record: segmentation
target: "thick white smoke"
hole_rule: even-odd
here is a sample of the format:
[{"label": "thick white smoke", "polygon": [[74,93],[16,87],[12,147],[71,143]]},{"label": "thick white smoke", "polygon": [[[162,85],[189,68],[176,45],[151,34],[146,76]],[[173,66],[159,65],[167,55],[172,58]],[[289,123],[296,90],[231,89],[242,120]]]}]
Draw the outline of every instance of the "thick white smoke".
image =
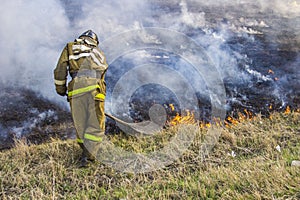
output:
[{"label": "thick white smoke", "polygon": [[106,39],[111,36],[115,34],[119,34],[125,31],[136,28],[140,28],[142,21],[146,22],[147,18],[151,17],[151,11],[149,7],[148,2],[144,0],[126,0],[120,1],[114,0],[112,1],[96,1],[82,2],[82,11],[81,16],[78,20],[76,24],[79,28],[83,30],[88,29],[92,27],[94,31],[98,33],[101,39]]},{"label": "thick white smoke", "polygon": [[1,26],[0,37],[0,47],[1,51],[0,56],[0,68],[1,72],[0,77],[3,83],[12,86],[19,85],[26,87],[33,88],[42,92],[46,96],[53,94],[53,87],[52,72],[56,62],[59,52],[62,47],[63,42],[70,38],[72,33],[69,27],[69,22],[64,10],[59,1],[53,0],[48,1],[38,0],[33,1],[21,0],[13,1],[5,0],[1,2],[0,15],[0,22]]},{"label": "thick white smoke", "polygon": [[[3,83],[12,85],[19,84],[40,91],[43,95],[52,99],[57,98],[54,90],[53,79],[53,71],[61,51],[65,44],[72,40],[85,30],[92,29],[97,32],[101,41],[105,40],[112,36],[128,30],[150,26],[168,28],[188,34],[190,30],[200,29],[206,34],[193,37],[198,43],[206,48],[208,54],[218,67],[223,78],[232,77],[246,81],[249,75],[241,72],[241,76],[236,76],[237,65],[236,58],[245,56],[236,52],[234,57],[221,47],[230,35],[227,31],[231,31],[241,34],[249,35],[251,41],[251,34],[261,34],[255,27],[266,28],[270,25],[267,19],[255,19],[255,15],[260,12],[264,12],[289,18],[299,16],[300,10],[300,0],[289,0],[285,1],[277,0],[272,1],[262,0],[238,0],[234,1],[228,0],[205,1],[193,0],[168,0],[164,1],[126,0],[99,1],[95,0],[85,1],[51,0],[47,1],[41,0],[2,0],[0,11],[0,22],[1,26],[0,33],[0,77]],[[220,11],[225,13],[216,13],[215,18],[215,24],[211,24],[213,19],[208,17],[211,13]],[[226,18],[228,23],[219,27],[222,18]],[[204,7],[211,8],[210,13],[205,12]],[[251,19],[247,18],[246,13],[253,15]],[[299,40],[299,28],[295,34]],[[223,9],[215,11],[213,7],[218,7]],[[277,27],[285,27],[290,25],[286,25]]]},{"label": "thick white smoke", "polygon": [[[100,40],[125,30],[138,26],[139,20],[145,13],[147,9],[143,6],[146,2],[126,0],[128,1],[83,1],[51,0],[47,1],[41,0],[19,0],[13,1],[5,0],[1,2],[0,15],[0,22],[1,26],[0,33],[0,47],[1,51],[0,56],[0,79],[3,84],[14,85],[19,85],[40,91],[43,95],[51,98],[55,98],[55,94],[53,80],[53,70],[61,52],[65,44],[73,40],[83,32],[88,29],[92,29],[99,34]],[[81,9],[71,8],[75,6]]]}]

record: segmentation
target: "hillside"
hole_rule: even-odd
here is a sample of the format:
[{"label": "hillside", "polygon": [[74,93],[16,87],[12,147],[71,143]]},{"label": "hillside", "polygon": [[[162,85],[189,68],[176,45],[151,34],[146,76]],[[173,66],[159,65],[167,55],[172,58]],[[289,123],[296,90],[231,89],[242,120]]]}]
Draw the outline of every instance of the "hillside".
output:
[{"label": "hillside", "polygon": [[[38,145],[27,146],[25,142],[17,141],[15,148],[0,152],[0,175],[1,179],[0,186],[0,199],[7,199],[300,199],[300,167],[291,166],[292,160],[300,160],[300,112],[289,112],[287,113],[273,113],[268,119],[257,116],[251,119],[244,119],[235,125],[223,128],[219,142],[204,160],[200,159],[198,155],[200,141],[196,140],[180,159],[163,169],[141,174],[131,174],[119,172],[99,162],[88,168],[83,169],[77,168],[77,162],[81,151],[74,140],[65,141],[54,139],[50,142]],[[149,150],[146,144],[137,145],[134,138],[116,135],[109,138],[115,143],[125,148],[140,151],[143,146]],[[205,134],[208,128],[201,128],[201,134]]]}]

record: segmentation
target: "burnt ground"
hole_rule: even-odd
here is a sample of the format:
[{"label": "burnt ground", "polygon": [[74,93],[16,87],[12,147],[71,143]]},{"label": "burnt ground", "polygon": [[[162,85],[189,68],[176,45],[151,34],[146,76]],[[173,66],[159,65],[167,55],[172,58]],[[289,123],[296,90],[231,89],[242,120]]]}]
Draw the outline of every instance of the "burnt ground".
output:
[{"label": "burnt ground", "polygon": [[[243,2],[239,6],[221,5],[212,6],[200,1],[191,1],[187,6],[188,11],[195,14],[205,12],[206,28],[216,33],[222,32],[222,27],[230,27],[226,29],[230,37],[221,47],[229,52],[233,59],[236,59],[239,70],[236,75],[247,74],[250,78],[247,83],[242,83],[233,77],[226,77],[224,81],[227,98],[227,115],[236,116],[240,112],[248,111],[254,114],[261,114],[267,118],[272,111],[283,112],[288,106],[292,109],[300,109],[300,75],[299,71],[300,56],[299,23],[300,17],[287,17],[274,12],[272,6],[266,10],[262,9],[257,3]],[[15,138],[19,139],[24,138],[28,144],[35,144],[48,141],[52,136],[63,139],[73,137],[75,133],[70,112],[65,108],[45,98],[38,93],[22,87],[10,87],[0,86],[0,149],[11,147]],[[148,112],[149,107],[155,103],[163,105],[171,119],[179,110],[177,101],[174,96],[161,88],[156,88],[150,85],[145,87],[143,91],[137,91],[132,97],[130,104],[130,116],[137,122],[149,119]],[[146,17],[142,24],[153,26],[161,25],[157,22],[169,15],[176,17],[180,16],[182,8],[179,1],[161,0],[152,1],[152,15],[150,20]],[[126,66],[134,66],[133,63],[123,61],[111,66],[106,76],[109,94],[114,84],[122,74],[126,73],[129,68]],[[61,0],[71,23],[75,23],[78,16],[73,10],[82,10],[80,3],[69,0]],[[210,101],[207,97],[198,95],[201,120],[209,121],[211,108]],[[197,38],[201,35],[205,36],[206,32],[199,28],[195,28],[184,24],[179,24],[182,32],[193,38]],[[107,119],[107,133],[117,132],[114,121]],[[239,28],[250,30],[256,30],[263,33],[255,35],[240,32]],[[264,81],[244,67],[249,65],[251,69],[270,80]],[[166,65],[170,66],[175,63],[166,60]],[[170,110],[169,104],[174,104],[175,110]],[[235,52],[246,57],[235,57]],[[265,22],[268,26],[261,26],[261,22]],[[160,91],[158,94],[151,91]]]},{"label": "burnt ground", "polygon": [[14,139],[25,139],[28,144],[36,144],[48,141],[51,137],[65,139],[71,137],[74,133],[71,117],[69,111],[43,97],[38,93],[26,88],[8,87],[0,89],[1,102],[0,103],[0,149],[10,148],[14,143]]},{"label": "burnt ground", "polygon": [[[0,95],[1,99],[0,106],[0,150],[13,147],[15,139],[24,139],[29,144],[38,144],[46,142],[53,138],[66,139],[75,137],[75,131],[69,110],[45,98],[38,93],[29,89],[14,87],[8,87],[0,89]],[[227,115],[236,116],[238,112],[243,113],[245,109],[254,114],[261,114],[267,118],[272,111],[284,111],[288,106],[292,109],[300,109],[300,98],[296,94],[287,104],[283,105],[281,100],[268,95],[262,96],[261,92],[256,93],[250,89],[239,92],[244,93],[248,93],[251,99],[243,99],[236,94],[237,101],[233,101],[230,95],[230,85],[227,92],[229,96],[227,104],[229,108]],[[178,102],[169,94],[164,91],[164,99],[161,93],[149,95],[153,89],[150,84],[149,88],[145,87],[142,93],[138,93],[133,96],[130,103],[130,116],[137,122],[145,120],[149,120],[148,111],[151,106],[155,103],[163,105],[170,121],[177,112],[181,112],[178,108]],[[209,121],[210,113],[210,101],[206,97],[198,96],[199,100],[199,106],[201,115],[200,119],[204,121]],[[107,134],[120,132],[114,121],[108,118],[106,119],[106,132]],[[171,110],[170,104],[174,105],[175,109]],[[156,85],[155,92],[158,89]]]}]

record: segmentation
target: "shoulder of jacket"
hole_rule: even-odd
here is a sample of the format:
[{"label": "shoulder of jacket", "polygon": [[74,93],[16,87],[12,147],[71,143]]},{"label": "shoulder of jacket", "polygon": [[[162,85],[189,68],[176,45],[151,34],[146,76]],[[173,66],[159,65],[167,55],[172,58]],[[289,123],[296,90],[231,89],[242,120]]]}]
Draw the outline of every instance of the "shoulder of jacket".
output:
[{"label": "shoulder of jacket", "polygon": [[83,44],[83,42],[81,41],[76,41],[75,39],[75,41],[67,43],[66,48],[70,50],[71,49],[73,49],[73,46],[76,45]]},{"label": "shoulder of jacket", "polygon": [[72,45],[80,43],[81,42],[75,41],[67,43],[68,46],[72,46]]}]

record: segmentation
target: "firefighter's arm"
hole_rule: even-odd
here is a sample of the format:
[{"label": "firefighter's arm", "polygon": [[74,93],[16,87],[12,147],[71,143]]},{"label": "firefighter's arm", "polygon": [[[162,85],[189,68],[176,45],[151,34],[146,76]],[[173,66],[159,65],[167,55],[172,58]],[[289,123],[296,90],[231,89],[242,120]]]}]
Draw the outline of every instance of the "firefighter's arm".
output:
[{"label": "firefighter's arm", "polygon": [[56,91],[59,95],[64,96],[67,94],[67,89],[66,84],[68,72],[68,54],[67,45],[62,52],[59,59],[56,67],[54,71],[54,79],[56,90]]}]

